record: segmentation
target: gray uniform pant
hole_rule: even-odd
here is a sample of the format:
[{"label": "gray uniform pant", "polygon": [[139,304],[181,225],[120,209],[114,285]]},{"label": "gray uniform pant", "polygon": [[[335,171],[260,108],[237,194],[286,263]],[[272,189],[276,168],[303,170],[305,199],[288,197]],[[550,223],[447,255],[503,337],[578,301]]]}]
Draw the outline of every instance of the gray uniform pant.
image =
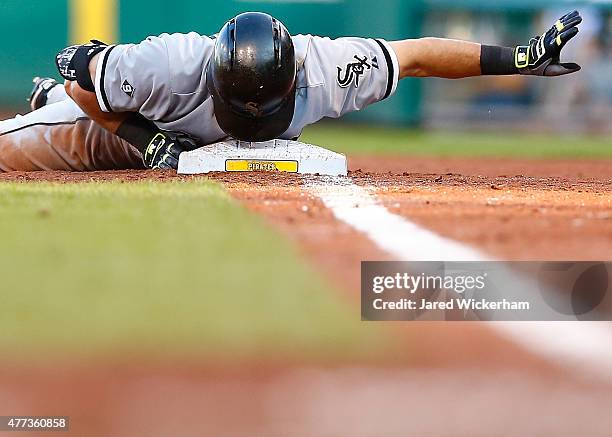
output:
[{"label": "gray uniform pant", "polygon": [[143,168],[141,155],[135,148],[125,141],[105,130],[89,119],[86,115],[65,93],[62,86],[54,88],[47,105],[23,116],[19,115],[14,118],[0,122],[0,172],[15,171],[34,171],[49,170],[84,171]]}]

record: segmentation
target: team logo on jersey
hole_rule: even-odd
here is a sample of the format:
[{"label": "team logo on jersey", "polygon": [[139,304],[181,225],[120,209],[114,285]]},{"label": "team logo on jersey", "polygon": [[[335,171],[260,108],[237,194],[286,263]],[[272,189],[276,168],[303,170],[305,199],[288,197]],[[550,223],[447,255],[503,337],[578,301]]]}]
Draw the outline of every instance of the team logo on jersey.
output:
[{"label": "team logo on jersey", "polygon": [[135,90],[133,86],[126,80],[124,80],[121,87],[122,91],[128,95],[129,97],[133,97],[134,92]]},{"label": "team logo on jersey", "polygon": [[378,69],[378,62],[375,56],[370,63],[368,57],[361,58],[357,55],[354,55],[355,62],[348,63],[344,69],[339,66],[337,68],[338,72],[337,79],[339,86],[343,88],[349,87],[353,82],[355,87],[355,88],[359,87],[360,79],[365,72],[374,68]]}]

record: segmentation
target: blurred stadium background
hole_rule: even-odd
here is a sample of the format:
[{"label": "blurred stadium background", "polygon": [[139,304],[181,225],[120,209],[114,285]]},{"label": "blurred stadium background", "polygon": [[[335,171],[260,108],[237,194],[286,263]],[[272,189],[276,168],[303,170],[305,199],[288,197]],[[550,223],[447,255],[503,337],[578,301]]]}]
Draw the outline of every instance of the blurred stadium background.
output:
[{"label": "blurred stadium background", "polygon": [[214,34],[229,17],[246,10],[263,10],[283,19],[292,33],[310,33],[334,37],[356,35],[399,39],[423,36],[441,36],[507,45],[526,44],[526,36],[538,34],[566,10],[579,7],[585,19],[580,36],[566,51],[566,56],[575,59],[585,67],[583,73],[564,80],[530,80],[520,77],[490,78],[456,82],[440,80],[413,80],[402,84],[395,98],[348,118],[353,121],[397,124],[441,128],[498,129],[500,125],[532,131],[536,125],[573,132],[604,132],[610,129],[607,121],[612,113],[612,84],[608,79],[612,71],[612,1],[596,0],[585,2],[556,2],[554,7],[545,0],[504,0],[489,2],[474,0],[387,0],[383,2],[364,0],[211,0],[204,3],[196,0],[178,0],[171,2],[160,0],[91,0],[33,1],[5,0],[0,4],[0,22],[4,31],[4,46],[12,49],[3,53],[0,65],[0,106],[8,112],[25,110],[24,96],[29,90],[32,74],[57,76],[53,63],[53,54],[71,42],[82,42],[92,37],[111,42],[136,42],[154,33],[195,31],[205,34]]}]

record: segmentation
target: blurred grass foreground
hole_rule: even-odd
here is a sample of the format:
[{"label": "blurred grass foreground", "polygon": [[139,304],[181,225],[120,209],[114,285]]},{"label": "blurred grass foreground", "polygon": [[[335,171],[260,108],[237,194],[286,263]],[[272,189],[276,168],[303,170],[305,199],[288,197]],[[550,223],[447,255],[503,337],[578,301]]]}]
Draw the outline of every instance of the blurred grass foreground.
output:
[{"label": "blurred grass foreground", "polygon": [[3,291],[0,295],[0,343],[7,357],[31,359],[31,355],[62,356],[74,354],[84,357],[121,353],[145,354],[164,359],[175,357],[284,357],[351,356],[369,341],[359,325],[358,311],[343,301],[310,270],[289,245],[254,215],[232,200],[222,188],[211,182],[199,181],[166,183],[0,184],[0,231],[3,237],[0,264]]}]

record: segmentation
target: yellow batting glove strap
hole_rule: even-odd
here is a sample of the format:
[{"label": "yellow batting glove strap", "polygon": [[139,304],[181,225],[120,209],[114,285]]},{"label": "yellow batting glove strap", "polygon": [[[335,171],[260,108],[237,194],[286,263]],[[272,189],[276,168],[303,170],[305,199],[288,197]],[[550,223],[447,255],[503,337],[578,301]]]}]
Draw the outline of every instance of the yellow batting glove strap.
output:
[{"label": "yellow batting glove strap", "polygon": [[530,59],[529,50],[529,46],[518,46],[515,50],[515,65],[518,70],[523,69],[529,66]]}]

